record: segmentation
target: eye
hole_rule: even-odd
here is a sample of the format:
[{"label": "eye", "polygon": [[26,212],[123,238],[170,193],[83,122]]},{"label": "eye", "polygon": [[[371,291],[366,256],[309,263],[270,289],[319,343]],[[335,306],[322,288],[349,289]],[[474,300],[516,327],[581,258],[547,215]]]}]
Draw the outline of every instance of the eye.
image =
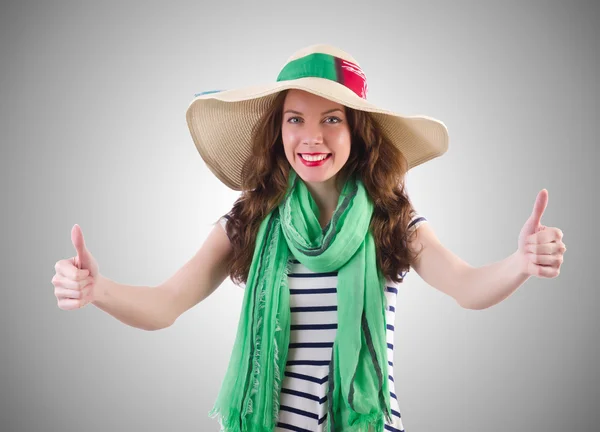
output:
[{"label": "eye", "polygon": [[[335,116],[331,116],[326,119],[327,120],[334,119],[337,121],[333,122],[334,124],[342,122],[341,121],[341,119]],[[291,117],[286,121],[289,123],[296,123],[291,121],[294,119],[296,119],[300,120],[300,118],[298,117]],[[332,123],[331,121],[330,123]]]}]

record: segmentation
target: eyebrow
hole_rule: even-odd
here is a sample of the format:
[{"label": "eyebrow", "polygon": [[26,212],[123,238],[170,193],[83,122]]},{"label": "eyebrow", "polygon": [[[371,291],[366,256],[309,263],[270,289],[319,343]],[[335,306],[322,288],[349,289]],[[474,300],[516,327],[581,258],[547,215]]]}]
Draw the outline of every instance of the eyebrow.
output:
[{"label": "eyebrow", "polygon": [[[322,113],[320,114],[323,115],[336,111],[338,111],[342,112],[342,110],[338,108],[336,108],[329,110]],[[284,114],[289,113],[293,113],[297,114],[302,115],[302,113],[294,110],[285,110]]]}]

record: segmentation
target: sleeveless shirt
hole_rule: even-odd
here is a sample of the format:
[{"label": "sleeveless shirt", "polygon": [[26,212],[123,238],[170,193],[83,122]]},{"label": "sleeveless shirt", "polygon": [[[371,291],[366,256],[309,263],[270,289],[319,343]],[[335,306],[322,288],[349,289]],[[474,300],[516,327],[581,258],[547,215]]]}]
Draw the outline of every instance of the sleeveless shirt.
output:
[{"label": "sleeveless shirt", "polygon": [[[280,396],[280,407],[276,432],[294,431],[299,432],[323,432],[328,412],[327,398],[329,363],[337,329],[337,272],[323,273],[313,272],[294,258],[290,258],[292,265],[288,280],[290,295],[291,328],[288,355]],[[392,423],[385,421],[384,430],[392,432],[405,432],[395,388],[394,373],[394,340],[396,301],[400,284],[387,279],[385,288],[386,310],[386,329],[389,397],[392,415]],[[409,229],[414,230],[427,219],[418,214],[410,220]],[[223,215],[219,221],[224,230],[229,215]]]}]

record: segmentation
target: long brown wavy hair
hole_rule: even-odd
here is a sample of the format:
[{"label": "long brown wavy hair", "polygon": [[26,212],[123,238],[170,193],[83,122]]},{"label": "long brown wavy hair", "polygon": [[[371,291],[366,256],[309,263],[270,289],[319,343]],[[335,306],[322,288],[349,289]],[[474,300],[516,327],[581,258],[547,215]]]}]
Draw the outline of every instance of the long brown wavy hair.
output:
[{"label": "long brown wavy hair", "polygon": [[[406,192],[404,180],[408,164],[402,152],[393,145],[370,113],[345,107],[346,115],[351,133],[351,149],[349,158],[344,166],[338,173],[338,179],[357,173],[375,205],[370,227],[376,245],[378,266],[386,277],[399,284],[420,251],[412,257],[408,244],[410,236],[415,232],[408,229],[408,224],[416,213]],[[288,174],[291,167],[285,155],[281,133],[283,104],[288,90],[284,90],[275,97],[271,106],[253,128],[251,154],[245,163],[242,174],[242,192],[228,213],[227,232],[234,251],[228,270],[232,281],[236,284],[246,283],[253,256],[258,229],[265,216],[278,206],[285,195],[288,184]]]}]

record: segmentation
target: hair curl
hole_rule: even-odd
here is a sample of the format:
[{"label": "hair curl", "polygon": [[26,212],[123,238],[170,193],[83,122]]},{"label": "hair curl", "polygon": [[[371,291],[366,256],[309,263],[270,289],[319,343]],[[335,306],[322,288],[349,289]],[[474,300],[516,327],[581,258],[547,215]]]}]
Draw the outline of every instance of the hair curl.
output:
[{"label": "hair curl", "polygon": [[[413,255],[408,247],[408,242],[415,231],[407,227],[416,212],[405,190],[404,180],[408,164],[402,152],[393,145],[371,113],[344,107],[351,132],[351,149],[349,158],[338,174],[343,178],[357,172],[374,204],[374,211],[370,225],[377,251],[377,264],[385,276],[392,281],[401,283],[405,275],[410,269],[410,265],[420,252]],[[228,269],[231,279],[235,284],[246,283],[253,256],[258,229],[265,216],[279,205],[287,189],[290,166],[285,154],[281,134],[282,112],[287,90],[276,95],[270,107],[253,128],[251,154],[245,163],[242,174],[242,192],[228,213],[227,233],[233,248],[233,256]]]}]

